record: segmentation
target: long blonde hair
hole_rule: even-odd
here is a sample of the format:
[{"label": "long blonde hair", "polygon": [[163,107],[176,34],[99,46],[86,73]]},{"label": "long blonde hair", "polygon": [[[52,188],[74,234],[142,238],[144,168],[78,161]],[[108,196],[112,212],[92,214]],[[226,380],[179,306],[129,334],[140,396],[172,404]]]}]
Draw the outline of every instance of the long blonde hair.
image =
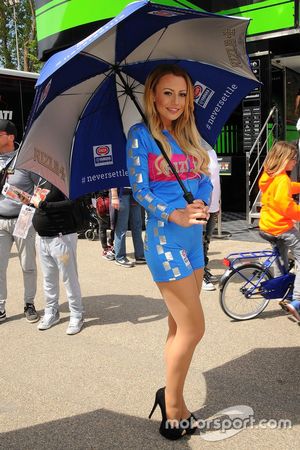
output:
[{"label": "long blonde hair", "polygon": [[[194,116],[194,91],[192,82],[186,71],[176,65],[160,65],[150,73],[145,83],[144,100],[145,113],[149,128],[154,138],[158,140],[162,145],[170,159],[172,153],[171,146],[162,131],[164,127],[160,116],[157,111],[154,100],[154,95],[155,89],[160,79],[164,76],[170,74],[184,78],[187,85],[187,92],[184,110],[180,117],[172,122],[173,128],[172,132],[175,139],[185,154],[190,155],[194,157],[194,172],[200,172],[208,174],[209,157],[207,152],[200,144],[201,138],[196,126]],[[156,161],[156,165],[163,173],[168,174],[169,170],[168,165],[163,156],[159,156]]]},{"label": "long blonde hair", "polygon": [[284,171],[289,161],[297,156],[297,149],[295,145],[291,143],[284,141],[277,141],[273,146],[268,153],[264,163],[264,170],[270,177],[274,177],[283,171]]}]

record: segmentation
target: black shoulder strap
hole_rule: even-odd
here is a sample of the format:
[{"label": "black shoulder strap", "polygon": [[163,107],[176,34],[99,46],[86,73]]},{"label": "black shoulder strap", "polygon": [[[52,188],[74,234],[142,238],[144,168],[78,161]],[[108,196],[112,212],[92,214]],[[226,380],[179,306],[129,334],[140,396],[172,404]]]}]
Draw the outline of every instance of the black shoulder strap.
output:
[{"label": "black shoulder strap", "polygon": [[17,155],[13,155],[6,163],[4,167],[1,169],[0,174],[0,195],[2,191],[2,189],[6,181],[6,179],[9,173],[9,167],[16,156]]},{"label": "black shoulder strap", "polygon": [[10,158],[8,160],[5,165],[1,170],[1,172],[6,171],[4,170],[8,170],[9,166],[10,166],[14,159],[17,155],[16,154],[14,155]]}]

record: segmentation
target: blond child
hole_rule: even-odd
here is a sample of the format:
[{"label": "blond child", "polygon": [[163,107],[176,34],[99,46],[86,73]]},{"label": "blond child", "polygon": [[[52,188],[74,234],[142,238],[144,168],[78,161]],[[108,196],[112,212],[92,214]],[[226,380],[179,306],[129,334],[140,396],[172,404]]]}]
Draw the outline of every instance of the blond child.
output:
[{"label": "blond child", "polygon": [[300,321],[300,234],[295,225],[295,221],[300,221],[300,206],[294,200],[292,196],[296,194],[300,193],[300,183],[296,182],[292,182],[288,174],[293,170],[297,162],[297,149],[293,144],[283,141],[278,141],[272,148],[268,154],[264,163],[264,171],[259,181],[259,187],[262,193],[262,205],[259,224],[260,230],[277,238],[276,244],[283,258],[285,265],[287,265],[287,253],[289,249],[297,262],[297,268],[294,286],[293,301],[285,305],[286,309],[294,315]]}]

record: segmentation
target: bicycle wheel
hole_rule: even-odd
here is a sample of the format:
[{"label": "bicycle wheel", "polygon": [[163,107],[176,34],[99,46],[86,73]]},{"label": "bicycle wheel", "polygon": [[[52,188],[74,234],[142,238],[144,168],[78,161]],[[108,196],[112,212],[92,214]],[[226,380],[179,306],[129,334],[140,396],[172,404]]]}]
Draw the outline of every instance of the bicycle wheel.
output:
[{"label": "bicycle wheel", "polygon": [[89,229],[85,231],[85,235],[86,239],[91,241],[95,240],[96,236],[96,234],[94,230],[93,229]]},{"label": "bicycle wheel", "polygon": [[220,291],[220,303],[223,310],[229,317],[238,320],[246,320],[254,318],[260,314],[265,309],[269,302],[269,299],[265,299],[260,292],[260,283],[273,277],[270,272],[263,269],[263,267],[259,264],[252,263],[250,264],[246,264],[231,272],[225,280]]}]

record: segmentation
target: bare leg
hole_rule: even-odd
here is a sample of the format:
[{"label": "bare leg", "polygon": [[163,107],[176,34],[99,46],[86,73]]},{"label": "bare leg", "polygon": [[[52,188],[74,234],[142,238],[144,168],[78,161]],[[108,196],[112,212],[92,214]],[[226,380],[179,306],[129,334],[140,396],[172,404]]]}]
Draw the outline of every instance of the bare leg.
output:
[{"label": "bare leg", "polygon": [[165,351],[166,367],[166,400],[167,414],[168,418],[175,419],[188,418],[189,412],[184,402],[183,395],[184,384],[194,351],[204,332],[204,319],[201,305],[199,299],[200,288],[204,271],[199,269],[188,277],[177,281],[157,283],[168,308],[169,312],[169,330],[167,338]]},{"label": "bare leg", "polygon": [[[175,321],[173,317],[169,311],[168,320],[168,324],[169,328],[165,347],[165,360],[167,364],[168,359],[169,349],[170,348],[177,331],[177,326]],[[199,293],[200,294],[202,284],[203,276],[203,271],[202,269],[200,270],[196,270],[194,273]],[[183,419],[187,419],[190,415],[191,414],[187,407],[185,403],[184,398],[182,398],[181,414],[181,418]]]},{"label": "bare leg", "polygon": [[[175,321],[170,313],[169,312],[168,321],[169,329],[165,347],[165,357],[166,365],[168,360],[169,348],[170,348],[177,331],[177,326]],[[181,417],[182,419],[186,419],[190,417],[190,412],[187,407],[183,398],[182,397],[181,413]]]}]

